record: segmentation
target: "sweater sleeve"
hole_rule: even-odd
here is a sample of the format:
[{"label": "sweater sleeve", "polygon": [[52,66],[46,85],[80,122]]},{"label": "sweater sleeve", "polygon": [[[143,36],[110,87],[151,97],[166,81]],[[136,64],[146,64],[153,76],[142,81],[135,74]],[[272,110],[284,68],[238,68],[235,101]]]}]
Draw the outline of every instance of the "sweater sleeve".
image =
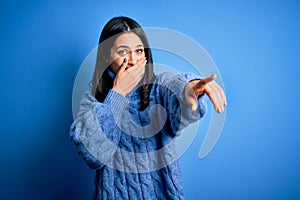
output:
[{"label": "sweater sleeve", "polygon": [[161,73],[157,78],[157,90],[158,97],[157,97],[166,110],[168,120],[169,120],[172,131],[175,136],[180,134],[181,130],[187,126],[191,123],[193,123],[202,118],[207,110],[207,105],[205,101],[205,97],[206,96],[202,95],[198,97],[198,107],[196,111],[192,111],[191,107],[187,102],[185,97],[184,90],[187,83],[193,80],[201,79],[200,77],[192,73],[179,74],[165,73]]},{"label": "sweater sleeve", "polygon": [[81,101],[80,106],[79,112],[76,118],[72,124],[70,130],[70,139],[75,144],[75,148],[78,153],[85,161],[90,168],[95,169],[101,168],[104,164],[110,163],[115,152],[120,139],[121,132],[114,120],[120,116],[118,116],[112,112],[112,107],[116,109],[121,110],[126,108],[128,104],[128,100],[122,95],[112,90],[110,90],[103,103],[99,103],[90,93],[85,93]]}]

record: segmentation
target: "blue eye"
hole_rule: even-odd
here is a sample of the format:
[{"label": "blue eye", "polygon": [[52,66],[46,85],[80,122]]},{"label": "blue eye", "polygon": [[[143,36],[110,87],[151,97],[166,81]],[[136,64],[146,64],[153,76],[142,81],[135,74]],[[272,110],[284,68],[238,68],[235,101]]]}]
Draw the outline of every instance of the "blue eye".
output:
[{"label": "blue eye", "polygon": [[135,51],[139,54],[143,53],[145,51],[142,49],[138,49]]},{"label": "blue eye", "polygon": [[122,56],[123,55],[125,55],[129,52],[125,50],[121,50],[117,52],[119,53],[118,54]]}]

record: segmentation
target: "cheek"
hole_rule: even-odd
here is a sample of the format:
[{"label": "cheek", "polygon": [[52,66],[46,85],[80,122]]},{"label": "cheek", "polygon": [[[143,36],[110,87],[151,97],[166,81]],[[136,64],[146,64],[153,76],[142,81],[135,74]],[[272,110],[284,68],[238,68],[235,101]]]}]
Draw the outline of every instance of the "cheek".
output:
[{"label": "cheek", "polygon": [[145,57],[145,52],[144,50],[141,56],[141,57]]},{"label": "cheek", "polygon": [[111,62],[110,66],[112,70],[112,71],[116,73],[120,67],[123,61],[121,57],[120,59],[117,59]]},{"label": "cheek", "polygon": [[125,57],[121,57],[118,55],[111,55],[110,64],[110,68],[111,66],[112,71],[116,73],[122,64]]}]

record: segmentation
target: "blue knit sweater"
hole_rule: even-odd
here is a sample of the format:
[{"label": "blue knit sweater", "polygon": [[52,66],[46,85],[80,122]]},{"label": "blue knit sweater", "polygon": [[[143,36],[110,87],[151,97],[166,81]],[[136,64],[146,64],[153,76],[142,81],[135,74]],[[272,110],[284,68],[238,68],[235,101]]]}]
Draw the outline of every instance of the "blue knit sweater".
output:
[{"label": "blue knit sweater", "polygon": [[95,190],[94,199],[128,199],[133,200],[152,199],[184,199],[181,178],[181,174],[175,147],[174,138],[180,134],[181,130],[189,124],[199,120],[204,114],[207,108],[202,96],[198,100],[198,110],[193,112],[190,107],[186,102],[184,94],[184,88],[187,82],[194,79],[200,79],[195,75],[190,73],[186,74],[176,74],[164,73],[157,76],[152,87],[150,95],[150,106],[143,111],[139,111],[140,96],[137,87],[131,92],[128,95],[124,96],[112,90],[110,90],[103,103],[99,102],[88,92],[83,96],[80,107],[79,113],[71,126],[70,133],[71,139],[74,143],[77,151],[81,157],[85,160],[89,167],[96,170],[95,181]]}]

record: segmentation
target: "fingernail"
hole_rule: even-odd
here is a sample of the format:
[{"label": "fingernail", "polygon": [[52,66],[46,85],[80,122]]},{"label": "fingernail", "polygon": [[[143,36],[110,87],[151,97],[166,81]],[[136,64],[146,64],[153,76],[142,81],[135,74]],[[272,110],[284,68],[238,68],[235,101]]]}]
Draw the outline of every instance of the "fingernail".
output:
[{"label": "fingernail", "polygon": [[126,62],[126,58],[124,58],[123,62],[125,63]]}]

